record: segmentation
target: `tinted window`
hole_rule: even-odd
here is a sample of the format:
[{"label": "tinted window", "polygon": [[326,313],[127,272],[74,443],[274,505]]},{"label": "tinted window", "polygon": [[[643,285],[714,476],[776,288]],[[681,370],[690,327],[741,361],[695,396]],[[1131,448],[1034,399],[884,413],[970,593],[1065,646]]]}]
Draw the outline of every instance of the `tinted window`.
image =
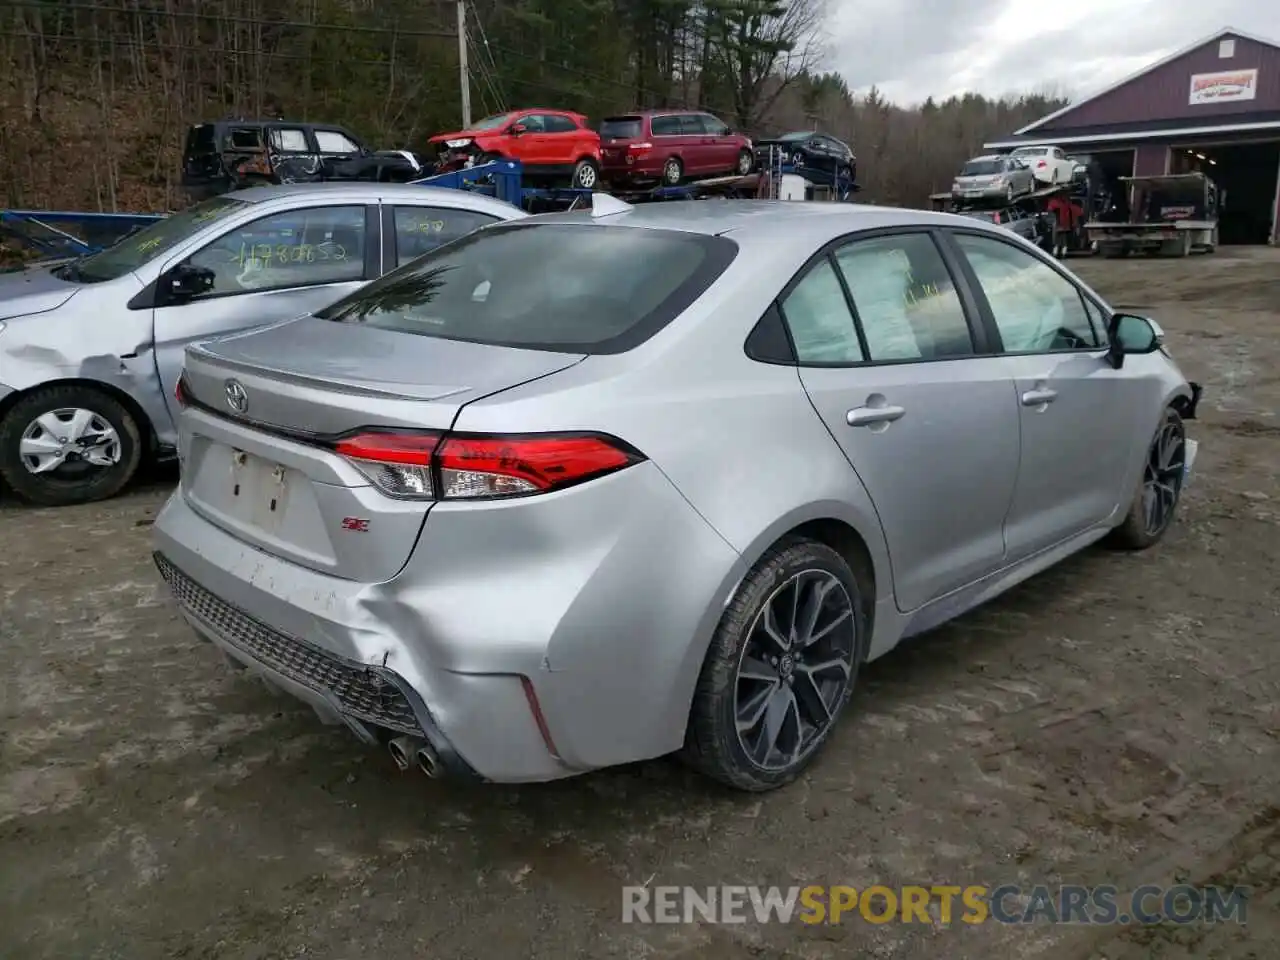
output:
[{"label": "tinted window", "polygon": [[703,118],[697,115],[685,115],[680,118],[680,126],[681,132],[685,135],[699,135],[710,134],[710,129],[704,123]]},{"label": "tinted window", "polygon": [[855,324],[836,272],[827,258],[815,265],[782,301],[782,310],[793,340],[797,359],[802,363],[840,364],[861,362],[865,359],[858,340]]},{"label": "tinted window", "polygon": [[498,218],[472,211],[455,209],[409,206],[399,206],[393,210],[398,265],[402,265],[444,244],[457,239],[487,223],[493,222]]},{"label": "tinted window", "polygon": [[980,161],[970,161],[965,164],[961,172],[961,176],[990,175],[1000,173],[1003,168],[1003,164],[999,161],[984,160]]},{"label": "tinted window", "polygon": [[642,119],[638,117],[616,117],[603,120],[600,125],[599,134],[602,138],[635,139],[642,135]]},{"label": "tinted window", "polygon": [[947,268],[931,237],[923,233],[856,241],[837,250],[836,260],[849,288],[871,359],[877,361],[943,358],[970,355],[974,351],[966,317]]},{"label": "tinted window", "polygon": [[363,206],[314,207],[284,212],[261,218],[225,234],[189,258],[191,265],[213,271],[215,279],[213,289],[203,296],[215,296],[263,290],[361,279],[364,275],[365,211]]},{"label": "tinted window", "polygon": [[1010,244],[983,237],[960,235],[956,239],[976,274],[991,310],[1007,352],[1033,353],[1096,347],[1100,342],[1091,325],[1078,289],[1053,268],[1033,255]]},{"label": "tinted window", "polygon": [[362,323],[415,335],[530,348],[592,353],[617,353],[637,345],[681,313],[723,272],[735,255],[738,246],[728,239],[680,232],[583,224],[500,226],[478,232],[434,251],[336,303],[321,315],[342,322]]},{"label": "tinted window", "polygon": [[320,151],[326,153],[355,153],[359,151],[359,146],[343,134],[336,131],[316,130],[315,137]]},{"label": "tinted window", "polygon": [[679,135],[681,132],[681,118],[678,116],[654,116],[651,121],[651,128],[654,135]]},{"label": "tinted window", "polygon": [[550,133],[560,133],[577,131],[578,127],[574,121],[566,117],[550,115],[544,116],[544,131]]},{"label": "tinted window", "polygon": [[186,151],[188,155],[202,155],[216,152],[216,148],[213,125],[204,124],[192,127],[188,134]]},{"label": "tinted window", "polygon": [[73,272],[61,271],[60,275],[72,280],[91,282],[113,279],[149,263],[219,220],[246,209],[249,205],[241,201],[227,197],[216,197],[169,216],[136,233],[122,239],[114,245],[75,264]]}]

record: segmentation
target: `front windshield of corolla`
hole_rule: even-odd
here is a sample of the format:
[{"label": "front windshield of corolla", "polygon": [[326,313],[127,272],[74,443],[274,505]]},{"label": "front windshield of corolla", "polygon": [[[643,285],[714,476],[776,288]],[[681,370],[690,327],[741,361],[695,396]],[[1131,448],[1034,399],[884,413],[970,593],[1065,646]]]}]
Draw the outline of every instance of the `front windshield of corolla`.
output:
[{"label": "front windshield of corolla", "polygon": [[109,248],[70,263],[59,269],[59,277],[75,282],[90,283],[112,280],[141,267],[160,256],[208,225],[244,208],[246,202],[228,197],[216,197],[169,216],[143,229],[128,235]]}]

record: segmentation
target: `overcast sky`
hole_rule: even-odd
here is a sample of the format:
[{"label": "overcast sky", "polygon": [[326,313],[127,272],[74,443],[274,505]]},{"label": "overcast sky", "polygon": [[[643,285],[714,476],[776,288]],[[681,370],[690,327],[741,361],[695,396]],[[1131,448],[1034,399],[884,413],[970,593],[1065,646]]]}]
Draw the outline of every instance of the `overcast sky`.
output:
[{"label": "overcast sky", "polygon": [[1271,0],[1069,0],[1063,4],[1038,0],[826,0],[826,67],[839,71],[852,89],[862,94],[874,84],[891,100],[904,104],[971,91],[993,96],[1025,92],[1055,92],[1077,100],[1225,26],[1280,41],[1280,1]]}]

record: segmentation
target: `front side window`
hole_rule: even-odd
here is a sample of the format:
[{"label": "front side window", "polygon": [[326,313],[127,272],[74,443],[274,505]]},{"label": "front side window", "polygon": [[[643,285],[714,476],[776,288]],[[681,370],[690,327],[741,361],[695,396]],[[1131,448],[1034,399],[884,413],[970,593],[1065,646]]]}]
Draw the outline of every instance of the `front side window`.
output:
[{"label": "front side window", "polygon": [[258,291],[357,280],[365,276],[365,207],[353,206],[311,207],[269,215],[228,232],[190,257],[188,261],[192,266],[213,271],[214,285],[202,298]]},{"label": "front side window", "polygon": [[620,353],[641,343],[683,312],[722,274],[736,255],[737,245],[726,238],[671,231],[582,224],[496,225],[440,247],[337,302],[318,315],[335,322],[358,323],[412,335],[533,349],[588,353]]},{"label": "front side window", "polygon": [[403,265],[488,223],[495,222],[496,217],[467,210],[416,206],[396,206],[393,211],[398,265]]},{"label": "front side window", "polygon": [[540,133],[545,132],[545,119],[543,115],[529,115],[520,119],[518,123],[524,127],[526,133]]},{"label": "front side window", "polygon": [[308,141],[305,133],[302,129],[276,128],[270,131],[272,148],[278,152],[289,153],[309,153]]},{"label": "front side window", "polygon": [[781,308],[793,341],[797,360],[801,363],[830,365],[859,363],[865,360],[857,335],[856,327],[837,274],[829,258],[824,258],[811,269],[781,302]]},{"label": "front side window", "polygon": [[339,154],[349,154],[358,153],[360,148],[348,137],[338,131],[316,130],[315,136],[319,150],[324,153]]},{"label": "front side window", "polygon": [[98,282],[112,280],[146,265],[214,223],[248,208],[250,204],[228,197],[215,197],[157,221],[144,229],[123,238],[109,248],[60,268],[59,277],[74,282]]},{"label": "front side window", "polygon": [[949,272],[931,236],[922,233],[854,241],[836,251],[836,261],[847,282],[871,361],[928,360],[972,355],[973,344],[965,314]]},{"label": "front side window", "polygon": [[991,238],[962,234],[954,238],[974,271],[991,310],[1006,351],[1014,353],[1034,353],[1095,348],[1101,343],[1090,322],[1080,291],[1056,270],[1035,256],[1010,244]]}]

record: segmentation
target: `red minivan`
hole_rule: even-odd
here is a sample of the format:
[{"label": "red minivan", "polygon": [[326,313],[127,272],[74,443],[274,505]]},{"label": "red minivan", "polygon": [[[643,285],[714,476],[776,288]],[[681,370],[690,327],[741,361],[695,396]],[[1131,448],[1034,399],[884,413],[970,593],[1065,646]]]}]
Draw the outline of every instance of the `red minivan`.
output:
[{"label": "red minivan", "polygon": [[614,183],[629,184],[658,181],[665,185],[677,185],[685,178],[750,173],[754,166],[754,154],[750,138],[734,132],[722,121],[707,112],[682,110],[650,110],[604,118],[599,125],[603,179]]}]

